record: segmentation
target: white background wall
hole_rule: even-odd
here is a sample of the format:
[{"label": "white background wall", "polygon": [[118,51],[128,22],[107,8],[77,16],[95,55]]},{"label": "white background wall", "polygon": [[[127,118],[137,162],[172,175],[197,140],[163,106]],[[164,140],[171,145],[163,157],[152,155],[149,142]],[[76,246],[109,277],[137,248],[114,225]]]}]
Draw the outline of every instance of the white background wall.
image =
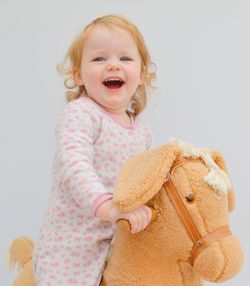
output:
[{"label": "white background wall", "polygon": [[131,19],[143,33],[157,67],[158,79],[156,83],[157,88],[144,115],[154,131],[157,146],[166,143],[171,135],[198,146],[206,146],[216,148],[224,154],[229,168],[236,193],[237,203],[236,211],[231,215],[232,229],[242,243],[246,256],[244,268],[237,276],[222,285],[246,285],[250,278],[249,269],[250,233],[249,229],[250,209],[249,181],[250,157],[250,136],[249,132],[250,116],[250,2],[241,0],[181,0],[170,1],[166,0],[88,0],[56,0],[52,1],[0,0],[0,125],[1,191],[0,200],[1,264],[0,285],[9,286],[13,278],[13,273],[6,275],[4,260],[6,249],[13,238],[20,235],[26,235],[35,240],[47,202],[54,145],[54,129],[56,120],[65,105],[63,81],[56,73],[55,66],[62,58],[74,36],[95,17],[110,13],[119,13]]}]

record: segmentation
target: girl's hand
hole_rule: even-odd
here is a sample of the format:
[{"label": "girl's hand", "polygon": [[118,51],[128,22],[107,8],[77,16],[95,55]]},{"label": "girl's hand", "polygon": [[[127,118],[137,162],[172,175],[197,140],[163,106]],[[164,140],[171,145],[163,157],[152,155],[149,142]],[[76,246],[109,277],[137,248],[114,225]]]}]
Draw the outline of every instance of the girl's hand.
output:
[{"label": "girl's hand", "polygon": [[115,223],[120,219],[127,219],[131,226],[131,233],[137,233],[143,230],[147,227],[151,220],[152,216],[152,209],[145,205],[143,205],[132,211],[128,212],[124,212],[120,211],[114,206],[112,198],[102,204],[96,211],[95,215],[97,218]]},{"label": "girl's hand", "polygon": [[114,217],[116,220],[116,221],[120,219],[127,219],[131,226],[131,233],[137,233],[143,230],[147,227],[151,220],[152,215],[152,211],[148,206],[144,205],[143,205],[132,211],[128,212],[123,212],[116,210],[118,209],[113,210],[114,212]]}]

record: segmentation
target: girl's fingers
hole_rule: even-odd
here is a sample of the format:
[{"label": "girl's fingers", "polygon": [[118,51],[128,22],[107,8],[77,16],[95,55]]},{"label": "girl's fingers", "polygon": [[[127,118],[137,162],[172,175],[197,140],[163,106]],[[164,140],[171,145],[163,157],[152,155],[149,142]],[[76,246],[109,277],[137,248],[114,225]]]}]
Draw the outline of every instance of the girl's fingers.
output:
[{"label": "girl's fingers", "polygon": [[145,210],[146,209],[148,224],[151,220],[152,218],[152,209],[149,207],[145,206]]},{"label": "girl's fingers", "polygon": [[144,214],[144,224],[143,229],[145,229],[147,227],[151,220],[151,209],[149,207],[145,206],[143,206]]},{"label": "girl's fingers", "polygon": [[131,233],[136,233],[138,228],[138,221],[137,217],[135,213],[131,213],[129,217],[129,221],[131,226]]},{"label": "girl's fingers", "polygon": [[131,231],[132,233],[136,233],[141,231],[145,229],[149,223],[151,219],[151,209],[146,206],[142,206],[134,211],[135,217],[137,221],[136,224],[131,227]]},{"label": "girl's fingers", "polygon": [[141,208],[135,210],[136,226],[132,229],[134,230],[130,232],[135,233],[136,233],[140,231],[143,224],[143,221],[142,212]]},{"label": "girl's fingers", "polygon": [[145,205],[142,206],[131,212],[126,213],[123,217],[124,218],[128,220],[131,226],[131,233],[137,233],[145,229],[151,221],[152,213],[151,209]]}]

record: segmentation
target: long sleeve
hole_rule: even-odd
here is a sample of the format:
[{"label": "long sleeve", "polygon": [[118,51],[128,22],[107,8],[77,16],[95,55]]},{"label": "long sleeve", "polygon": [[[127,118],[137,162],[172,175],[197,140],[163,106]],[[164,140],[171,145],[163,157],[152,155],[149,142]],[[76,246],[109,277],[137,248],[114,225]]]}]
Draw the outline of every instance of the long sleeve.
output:
[{"label": "long sleeve", "polygon": [[81,105],[77,102],[70,102],[65,111],[61,116],[58,121],[56,132],[57,164],[57,170],[61,191],[69,194],[76,203],[80,205],[81,208],[86,208],[91,210],[92,207],[100,196],[108,193],[101,181],[93,165],[94,147],[94,143],[98,135],[101,124],[101,120],[97,114],[92,113],[88,108]]}]

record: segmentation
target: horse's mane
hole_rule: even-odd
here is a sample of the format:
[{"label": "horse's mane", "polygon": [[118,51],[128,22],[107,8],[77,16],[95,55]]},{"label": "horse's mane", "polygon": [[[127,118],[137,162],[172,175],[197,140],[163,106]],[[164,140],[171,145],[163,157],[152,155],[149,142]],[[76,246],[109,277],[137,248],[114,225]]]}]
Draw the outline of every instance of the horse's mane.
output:
[{"label": "horse's mane", "polygon": [[215,162],[212,157],[209,149],[207,148],[196,148],[191,145],[180,140],[174,138],[170,138],[170,143],[177,145],[180,149],[181,152],[184,157],[193,158],[201,158],[206,166],[208,167],[209,171],[209,172],[204,178],[205,182],[209,185],[215,190],[218,195],[222,195],[222,193],[226,193],[232,188],[231,183],[229,178],[226,172],[219,167]]}]

